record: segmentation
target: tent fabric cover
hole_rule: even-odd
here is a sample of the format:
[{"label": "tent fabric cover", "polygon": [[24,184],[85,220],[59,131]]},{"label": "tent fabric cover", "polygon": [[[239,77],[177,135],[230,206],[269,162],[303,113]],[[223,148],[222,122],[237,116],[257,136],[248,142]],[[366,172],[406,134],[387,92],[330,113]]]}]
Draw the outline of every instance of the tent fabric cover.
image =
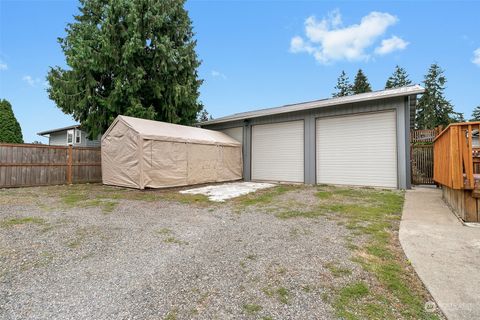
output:
[{"label": "tent fabric cover", "polygon": [[155,121],[122,116],[118,116],[102,137],[102,178],[104,184],[137,188],[159,188],[238,180],[242,178],[242,144],[234,139],[221,132]]}]

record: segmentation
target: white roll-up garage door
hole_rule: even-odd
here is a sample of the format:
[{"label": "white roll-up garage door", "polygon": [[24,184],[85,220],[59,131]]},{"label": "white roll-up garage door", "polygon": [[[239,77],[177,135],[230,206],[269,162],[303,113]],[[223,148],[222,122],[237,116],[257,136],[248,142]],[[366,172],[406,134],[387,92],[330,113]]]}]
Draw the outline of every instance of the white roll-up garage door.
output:
[{"label": "white roll-up garage door", "polygon": [[236,127],[232,128],[225,129],[219,130],[224,133],[242,143],[243,143],[243,127]]},{"label": "white roll-up garage door", "polygon": [[396,122],[395,111],[386,111],[388,112],[369,113],[317,119],[316,126],[316,159],[317,183],[388,187],[397,188]]},{"label": "white roll-up garage door", "polygon": [[304,182],[304,123],[302,119],[301,121],[291,121],[272,124],[256,125],[252,126],[252,146],[251,150],[252,156],[252,169],[252,180],[280,181],[291,182]]}]

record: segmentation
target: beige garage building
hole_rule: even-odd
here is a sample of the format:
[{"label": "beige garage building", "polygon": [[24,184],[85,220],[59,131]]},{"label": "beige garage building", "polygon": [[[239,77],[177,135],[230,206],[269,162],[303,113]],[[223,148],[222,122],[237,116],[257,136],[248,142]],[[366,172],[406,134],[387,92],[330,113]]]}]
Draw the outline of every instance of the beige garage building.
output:
[{"label": "beige garage building", "polygon": [[102,137],[102,176],[104,184],[142,189],[147,188],[158,188],[191,185],[204,183],[230,181],[242,179],[242,143],[224,133],[216,131],[124,116],[118,116]]}]

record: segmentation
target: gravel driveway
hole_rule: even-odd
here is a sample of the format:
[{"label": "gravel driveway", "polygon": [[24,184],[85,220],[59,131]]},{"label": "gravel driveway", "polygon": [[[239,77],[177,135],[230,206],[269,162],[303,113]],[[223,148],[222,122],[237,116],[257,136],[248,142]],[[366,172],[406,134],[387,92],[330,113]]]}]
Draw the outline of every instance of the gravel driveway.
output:
[{"label": "gravel driveway", "polygon": [[[355,278],[367,278],[366,272],[351,260],[352,253],[347,244],[349,230],[333,219],[320,215],[314,218],[283,219],[274,215],[272,207],[258,205],[275,196],[274,207],[308,206],[317,200],[314,187],[292,187],[285,193],[270,189],[259,193],[258,197],[218,204],[197,197],[179,196],[177,191],[140,193],[136,191],[92,185],[0,190],[0,319],[326,319],[335,318],[335,312],[327,300],[332,288]],[[349,270],[339,276],[334,270]]]}]

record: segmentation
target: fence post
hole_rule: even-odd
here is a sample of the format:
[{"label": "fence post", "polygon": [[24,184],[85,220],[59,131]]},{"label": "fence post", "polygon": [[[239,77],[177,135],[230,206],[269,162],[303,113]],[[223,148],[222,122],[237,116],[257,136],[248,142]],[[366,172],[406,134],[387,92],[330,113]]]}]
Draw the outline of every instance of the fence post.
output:
[{"label": "fence post", "polygon": [[72,184],[72,174],[73,154],[72,145],[69,145],[68,147],[67,160],[67,184]]}]

